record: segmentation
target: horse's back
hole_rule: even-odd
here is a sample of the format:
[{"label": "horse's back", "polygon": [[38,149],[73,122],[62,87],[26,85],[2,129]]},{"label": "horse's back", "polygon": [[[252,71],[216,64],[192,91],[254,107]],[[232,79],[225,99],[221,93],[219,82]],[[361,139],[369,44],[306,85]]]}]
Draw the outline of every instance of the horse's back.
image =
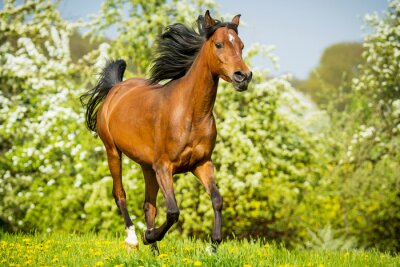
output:
[{"label": "horse's back", "polygon": [[115,146],[126,155],[136,161],[143,164],[151,164],[153,149],[152,127],[153,113],[157,93],[153,90],[160,86],[152,84],[147,79],[132,78],[115,85],[110,91],[100,109],[98,115],[98,133],[106,146]]}]

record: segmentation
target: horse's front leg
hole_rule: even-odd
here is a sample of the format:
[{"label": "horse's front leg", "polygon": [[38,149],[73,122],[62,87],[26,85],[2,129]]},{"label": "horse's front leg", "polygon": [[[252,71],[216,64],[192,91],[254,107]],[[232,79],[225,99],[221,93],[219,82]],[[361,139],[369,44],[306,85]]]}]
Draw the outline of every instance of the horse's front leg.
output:
[{"label": "horse's front leg", "polygon": [[145,244],[150,244],[162,240],[164,236],[173,224],[177,222],[180,214],[176,201],[173,187],[172,170],[168,166],[168,164],[156,164],[153,168],[156,174],[156,178],[159,186],[164,196],[166,202],[167,210],[167,215],[166,222],[161,226],[157,228],[153,229],[146,230],[143,240]]},{"label": "horse's front leg", "polygon": [[214,210],[214,216],[215,216],[213,229],[212,234],[212,243],[214,248],[221,243],[222,239],[221,228],[222,221],[221,214],[223,202],[221,195],[215,183],[214,168],[213,164],[210,160],[204,162],[200,164],[193,170],[193,174],[200,179],[206,191],[210,196],[212,201],[212,205]]}]

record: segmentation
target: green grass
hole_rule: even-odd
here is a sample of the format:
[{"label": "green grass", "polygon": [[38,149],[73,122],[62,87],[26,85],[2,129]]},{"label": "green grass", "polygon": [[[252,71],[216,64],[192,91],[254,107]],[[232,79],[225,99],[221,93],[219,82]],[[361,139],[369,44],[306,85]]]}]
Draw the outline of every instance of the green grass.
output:
[{"label": "green grass", "polygon": [[0,244],[0,266],[243,266],[314,266],[318,267],[333,266],[400,266],[400,257],[374,251],[350,251],[346,252],[326,251],[290,250],[278,245],[270,244],[259,241],[253,242],[236,240],[224,242],[219,248],[217,253],[210,253],[208,248],[209,244],[199,240],[191,240],[184,238],[177,238],[167,237],[159,243],[160,255],[154,256],[148,246],[141,245],[139,249],[126,249],[123,236],[99,236],[91,233],[82,235],[60,233],[58,234],[48,234],[22,235],[2,234]]}]

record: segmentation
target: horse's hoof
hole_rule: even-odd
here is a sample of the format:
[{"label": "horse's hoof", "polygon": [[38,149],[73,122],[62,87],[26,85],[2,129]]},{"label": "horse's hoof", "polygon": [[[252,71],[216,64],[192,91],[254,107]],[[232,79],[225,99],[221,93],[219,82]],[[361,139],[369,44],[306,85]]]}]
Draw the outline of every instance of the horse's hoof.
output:
[{"label": "horse's hoof", "polygon": [[159,248],[158,250],[157,242],[153,242],[155,243],[151,243],[151,249],[152,253],[156,256],[160,255]]}]

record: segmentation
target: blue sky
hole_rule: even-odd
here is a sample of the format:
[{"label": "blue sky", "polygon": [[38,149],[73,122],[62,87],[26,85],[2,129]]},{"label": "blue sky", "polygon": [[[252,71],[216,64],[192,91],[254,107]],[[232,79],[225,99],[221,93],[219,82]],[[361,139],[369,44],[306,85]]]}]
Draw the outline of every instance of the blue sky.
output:
[{"label": "blue sky", "polygon": [[[242,15],[242,20],[247,25],[240,25],[240,35],[247,47],[252,43],[257,42],[268,45],[276,46],[275,54],[280,58],[280,70],[272,72],[275,74],[291,72],[298,78],[306,78],[313,67],[317,66],[321,54],[326,47],[338,42],[348,42],[361,41],[364,33],[361,29],[363,16],[368,13],[386,11],[388,4],[387,0],[264,0],[217,0],[221,14]],[[103,0],[91,0],[87,1],[77,0],[61,0],[60,10],[65,18],[72,20],[86,17],[90,14],[97,13]],[[255,63],[261,67],[270,67],[267,61],[258,59]]]}]

